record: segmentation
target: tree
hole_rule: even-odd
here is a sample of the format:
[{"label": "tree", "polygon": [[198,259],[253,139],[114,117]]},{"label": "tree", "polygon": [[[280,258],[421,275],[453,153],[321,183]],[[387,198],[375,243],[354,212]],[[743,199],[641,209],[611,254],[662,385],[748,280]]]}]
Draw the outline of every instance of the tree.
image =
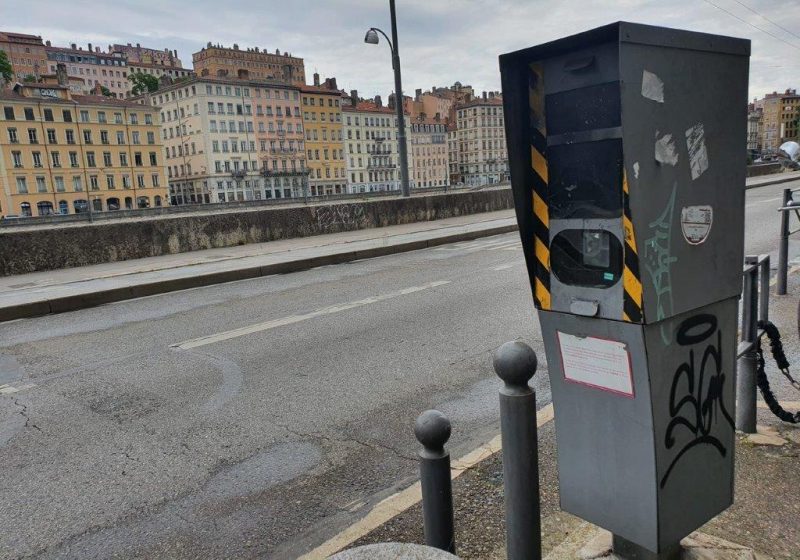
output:
[{"label": "tree", "polygon": [[0,79],[3,85],[9,83],[13,80],[13,68],[11,64],[5,51],[0,50]]},{"label": "tree", "polygon": [[33,83],[37,82],[37,77],[31,74],[26,74],[22,79],[23,82],[28,83]]},{"label": "tree", "polygon": [[132,90],[132,95],[139,95],[146,92],[154,92],[158,90],[159,84],[159,80],[155,76],[138,72],[129,74],[129,79],[133,85]]},{"label": "tree", "polygon": [[111,97],[113,96],[112,92],[106,87],[105,86],[101,86],[101,92],[102,96]]}]

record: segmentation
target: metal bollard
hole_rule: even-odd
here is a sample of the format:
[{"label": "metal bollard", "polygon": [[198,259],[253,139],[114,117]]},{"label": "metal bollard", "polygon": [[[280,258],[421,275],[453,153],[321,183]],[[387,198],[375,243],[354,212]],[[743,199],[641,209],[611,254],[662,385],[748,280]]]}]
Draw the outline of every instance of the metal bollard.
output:
[{"label": "metal bollard", "polygon": [[[788,267],[789,222],[790,220],[789,212],[782,210],[781,215],[780,235],[779,240],[776,291],[776,295],[786,295],[787,291]],[[787,207],[792,200],[792,193],[791,189],[784,189],[782,203],[782,208]]]},{"label": "metal bollard", "polygon": [[757,337],[758,303],[759,299],[758,286],[758,269],[751,259],[745,263],[750,267],[744,275],[744,286],[742,300],[741,335],[742,344],[748,345],[746,351],[741,353],[737,361],[736,390],[737,397],[736,416],[736,429],[744,433],[756,433],[757,416],[756,412],[757,394],[757,355],[755,349],[755,345]]},{"label": "metal bollard", "polygon": [[494,355],[494,368],[496,373],[505,383],[499,394],[503,458],[504,491],[506,514],[506,547],[508,560],[541,560],[540,503],[538,469],[538,439],[536,419],[536,395],[527,383],[535,374],[537,363],[536,353],[523,342],[514,341],[503,344]]},{"label": "metal bollard", "polygon": [[419,415],[416,421],[414,430],[417,440],[423,445],[423,449],[419,452],[425,544],[455,554],[453,505],[452,496],[452,484],[449,453],[443,448],[451,434],[451,425],[449,419],[438,410],[427,410]]}]

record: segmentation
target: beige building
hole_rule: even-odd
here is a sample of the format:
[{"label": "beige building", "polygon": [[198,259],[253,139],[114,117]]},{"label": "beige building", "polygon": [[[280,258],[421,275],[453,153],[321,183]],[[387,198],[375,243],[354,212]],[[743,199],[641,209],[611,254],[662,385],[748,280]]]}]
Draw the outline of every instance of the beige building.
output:
[{"label": "beige building", "polygon": [[410,179],[412,187],[420,188],[445,186],[449,185],[449,165],[447,139],[447,125],[439,118],[426,118],[423,113],[410,120],[409,149],[413,163],[411,167]]},{"label": "beige building", "polygon": [[459,156],[457,131],[456,122],[450,122],[447,126],[448,163],[449,180],[449,184],[454,186],[462,183],[459,165]]},{"label": "beige building", "polygon": [[335,79],[326,80],[324,86],[320,86],[318,74],[314,74],[315,86],[301,86],[303,123],[305,132],[306,161],[309,172],[310,195],[314,196],[321,195],[342,194],[347,192],[347,180],[344,153],[341,96],[337,88]]},{"label": "beige building", "polygon": [[[192,71],[184,68],[154,64],[128,61],[128,76],[138,73],[147,74],[154,76],[160,80],[164,76],[168,77],[171,81],[188,78],[194,75]],[[127,96],[131,96],[130,91],[134,85],[129,81],[129,87]]]},{"label": "beige building", "polygon": [[141,106],[130,102],[102,96],[73,95],[65,84],[66,76],[62,66],[59,73],[63,84],[17,84],[13,89],[0,92],[0,187],[1,215],[35,216],[80,213],[90,211],[104,211],[167,205],[167,188],[156,108]]},{"label": "beige building", "polygon": [[274,54],[258,47],[241,50],[236,43],[231,48],[215,45],[209,42],[205,48],[193,54],[193,63],[194,71],[198,76],[205,77],[233,78],[259,80],[282,81],[297,85],[305,85],[305,72],[303,59],[291,56],[288,52],[281,53],[277,48]]},{"label": "beige building", "polygon": [[781,144],[789,140],[798,140],[797,118],[800,107],[800,98],[794,89],[788,89],[783,93],[774,92],[765,96],[763,100],[763,136],[762,145],[764,150],[768,152],[775,152]]},{"label": "beige building", "polygon": [[138,43],[134,46],[129,43],[127,45],[115,44],[108,47],[108,54],[118,54],[126,58],[129,64],[140,64],[162,66],[174,68],[182,68],[181,60],[178,57],[176,50],[165,49],[161,50],[143,47]]},{"label": "beige building", "polygon": [[47,56],[41,36],[9,32],[0,32],[0,49],[6,53],[14,72],[14,81],[21,81],[28,76],[38,77],[48,72]]},{"label": "beige building", "polygon": [[762,146],[761,142],[763,137],[763,109],[757,109],[754,104],[750,104],[748,108],[747,127],[747,150],[753,152],[759,152],[762,150]]},{"label": "beige building", "polygon": [[456,135],[458,143],[459,171],[463,182],[468,185],[481,185],[497,183],[508,179],[508,159],[506,147],[502,98],[494,92],[488,94],[484,92],[482,96],[455,107],[457,131]]},{"label": "beige building", "polygon": [[86,50],[73,43],[69,48],[53,47],[48,40],[45,48],[47,55],[49,74],[55,74],[57,64],[62,63],[66,65],[68,77],[81,79],[85,82],[81,93],[89,94],[98,85],[107,88],[114,97],[121,99],[128,97],[130,89],[128,78],[127,60],[120,54],[115,55],[102,53],[99,47],[95,47],[90,43]]},{"label": "beige building", "polygon": [[135,98],[137,102],[160,106],[161,137],[164,144],[171,200],[173,204],[207,203],[297,197],[308,191],[308,174],[305,164],[305,149],[299,88],[278,82],[252,81],[194,76],[184,81],[163,86],[157,92]]},{"label": "beige building", "polygon": [[[343,106],[345,157],[348,182],[348,192],[355,193],[400,190],[401,186],[398,154],[397,121],[394,109],[383,106],[379,95],[374,102],[359,100],[357,91],[353,90],[350,95],[350,103]],[[409,152],[409,169],[413,168],[412,156]],[[408,119],[406,119],[406,135],[408,138]]]}]

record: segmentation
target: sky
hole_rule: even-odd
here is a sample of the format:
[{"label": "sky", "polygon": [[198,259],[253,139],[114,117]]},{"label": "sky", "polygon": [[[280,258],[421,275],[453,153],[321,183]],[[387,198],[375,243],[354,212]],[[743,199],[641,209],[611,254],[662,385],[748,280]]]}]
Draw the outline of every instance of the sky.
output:
[{"label": "sky", "polygon": [[[416,88],[427,90],[434,86],[450,86],[456,81],[471,85],[478,91],[500,90],[497,55],[621,20],[735,36],[752,39],[750,98],[800,86],[800,0],[396,0],[404,94],[412,96]],[[4,0],[0,13],[1,30],[37,34],[59,46],[97,44],[105,50],[112,43],[130,43],[160,49],[176,49],[185,67],[191,67],[191,55],[210,42],[243,48],[257,46],[274,52],[276,48],[304,58],[308,82],[315,71],[324,77],[336,77],[340,89],[358,89],[360,97],[387,96],[394,88],[389,47],[383,41],[378,46],[363,43],[364,32],[373,25],[390,34],[389,0],[169,0],[117,0],[108,3],[95,0]]]}]

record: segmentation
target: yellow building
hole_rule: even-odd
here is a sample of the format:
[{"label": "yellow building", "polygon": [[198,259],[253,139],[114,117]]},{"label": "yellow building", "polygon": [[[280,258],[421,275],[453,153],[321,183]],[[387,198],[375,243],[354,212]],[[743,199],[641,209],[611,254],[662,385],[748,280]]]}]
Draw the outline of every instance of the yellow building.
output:
[{"label": "yellow building", "polygon": [[347,178],[345,166],[342,122],[341,93],[336,89],[334,80],[326,80],[326,87],[306,86],[301,87],[303,122],[305,134],[306,164],[309,171],[309,181],[311,196],[334,194],[342,194],[347,192]]},{"label": "yellow building", "polygon": [[0,216],[34,216],[88,212],[90,200],[94,212],[168,205],[167,187],[158,117],[159,109],[103,96],[72,95],[67,86],[65,69],[59,64],[60,84],[18,84],[11,90],[0,91]]}]

